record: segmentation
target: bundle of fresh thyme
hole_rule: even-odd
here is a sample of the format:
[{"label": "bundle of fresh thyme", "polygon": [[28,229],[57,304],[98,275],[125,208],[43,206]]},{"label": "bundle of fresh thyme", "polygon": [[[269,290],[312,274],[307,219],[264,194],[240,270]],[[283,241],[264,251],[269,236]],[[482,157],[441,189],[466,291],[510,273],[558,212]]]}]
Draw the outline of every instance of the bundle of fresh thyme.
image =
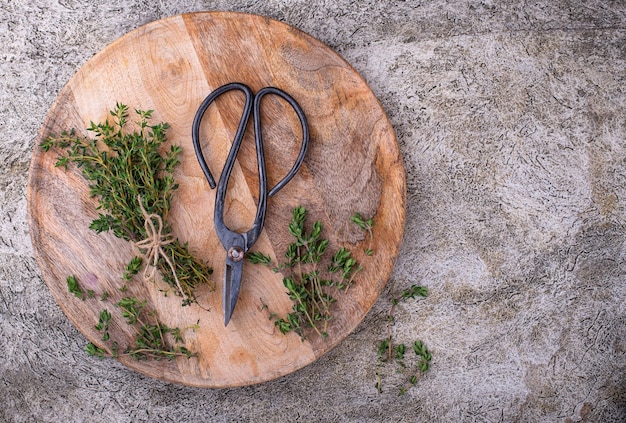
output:
[{"label": "bundle of fresh thyme", "polygon": [[[128,131],[128,106],[118,103],[110,113],[113,117],[113,123],[106,122],[97,124],[92,122],[88,130],[95,134],[95,138],[91,139],[76,136],[74,130],[62,132],[60,136],[52,134],[40,144],[45,152],[54,147],[64,149],[55,165],[67,167],[68,163],[75,163],[90,184],[90,195],[99,199],[99,217],[91,223],[90,228],[98,233],[110,231],[117,237],[137,244],[155,235],[148,231],[149,225],[161,224],[159,237],[155,242],[162,253],[155,256],[155,263],[167,284],[174,289],[175,294],[183,296],[183,306],[195,301],[194,289],[202,283],[213,286],[209,277],[213,270],[193,257],[186,244],[182,244],[171,235],[171,227],[167,222],[172,194],[178,186],[173,177],[173,172],[179,161],[180,146],[174,145],[164,154],[159,151],[166,140],[167,122],[149,126],[153,111],[136,110],[139,130]],[[128,267],[138,268],[141,264],[140,258],[133,258]]]},{"label": "bundle of fresh thyme", "polygon": [[[292,310],[285,318],[281,318],[270,312],[270,317],[283,334],[293,331],[305,339],[310,328],[320,337],[328,337],[328,323],[332,318],[331,305],[336,301],[335,292],[345,291],[352,285],[355,275],[363,268],[344,246],[334,253],[324,269],[323,263],[330,241],[322,236],[323,228],[321,222],[315,221],[309,231],[304,227],[307,213],[303,206],[294,208],[288,229],[294,240],[288,247],[285,253],[286,262],[276,265],[270,257],[259,252],[248,253],[249,262],[265,265],[277,272],[284,271],[283,283],[293,304]],[[372,221],[363,219],[360,215],[355,215],[352,220],[371,234]],[[371,245],[365,253],[371,256]]]}]

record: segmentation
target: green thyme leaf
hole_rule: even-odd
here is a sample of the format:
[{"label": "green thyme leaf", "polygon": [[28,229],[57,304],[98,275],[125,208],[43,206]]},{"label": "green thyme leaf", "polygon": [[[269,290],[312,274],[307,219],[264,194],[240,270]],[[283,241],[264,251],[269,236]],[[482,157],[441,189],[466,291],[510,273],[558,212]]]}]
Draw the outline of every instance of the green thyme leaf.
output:
[{"label": "green thyme leaf", "polygon": [[68,291],[80,299],[83,300],[85,299],[85,295],[83,291],[78,282],[77,278],[73,275],[66,277],[67,287],[68,285]]}]

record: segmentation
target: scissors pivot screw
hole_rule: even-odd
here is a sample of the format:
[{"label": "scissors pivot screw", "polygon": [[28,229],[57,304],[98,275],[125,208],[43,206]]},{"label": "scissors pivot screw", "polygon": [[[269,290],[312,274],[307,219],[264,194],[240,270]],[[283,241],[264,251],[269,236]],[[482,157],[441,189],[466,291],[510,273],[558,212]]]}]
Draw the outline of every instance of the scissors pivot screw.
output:
[{"label": "scissors pivot screw", "polygon": [[232,260],[236,262],[238,262],[242,260],[244,256],[244,252],[242,248],[237,246],[232,246],[228,251],[228,257]]}]

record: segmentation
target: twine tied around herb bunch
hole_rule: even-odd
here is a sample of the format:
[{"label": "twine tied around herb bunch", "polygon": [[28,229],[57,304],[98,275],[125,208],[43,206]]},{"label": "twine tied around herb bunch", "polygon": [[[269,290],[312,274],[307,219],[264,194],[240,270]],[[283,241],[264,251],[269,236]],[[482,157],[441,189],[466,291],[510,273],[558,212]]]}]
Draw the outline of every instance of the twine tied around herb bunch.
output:
[{"label": "twine tied around herb bunch", "polygon": [[184,298],[186,297],[176,273],[175,265],[163,249],[163,246],[170,244],[176,240],[171,234],[163,235],[163,221],[161,216],[155,213],[148,214],[143,205],[139,194],[138,202],[144,218],[144,228],[146,232],[146,238],[134,244],[140,251],[143,259],[147,261],[143,274],[144,281],[151,281],[155,280],[158,262],[159,258],[162,257],[170,268],[179,291]]}]

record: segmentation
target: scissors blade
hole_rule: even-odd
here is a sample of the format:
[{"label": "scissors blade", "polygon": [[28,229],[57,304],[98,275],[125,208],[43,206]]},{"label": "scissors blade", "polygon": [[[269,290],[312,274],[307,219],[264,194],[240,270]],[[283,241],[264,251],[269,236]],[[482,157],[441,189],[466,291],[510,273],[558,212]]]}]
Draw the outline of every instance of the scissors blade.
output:
[{"label": "scissors blade", "polygon": [[229,258],[227,258],[224,275],[223,296],[224,326],[227,326],[233,313],[237,301],[242,279],[243,263],[242,261],[235,262]]}]

